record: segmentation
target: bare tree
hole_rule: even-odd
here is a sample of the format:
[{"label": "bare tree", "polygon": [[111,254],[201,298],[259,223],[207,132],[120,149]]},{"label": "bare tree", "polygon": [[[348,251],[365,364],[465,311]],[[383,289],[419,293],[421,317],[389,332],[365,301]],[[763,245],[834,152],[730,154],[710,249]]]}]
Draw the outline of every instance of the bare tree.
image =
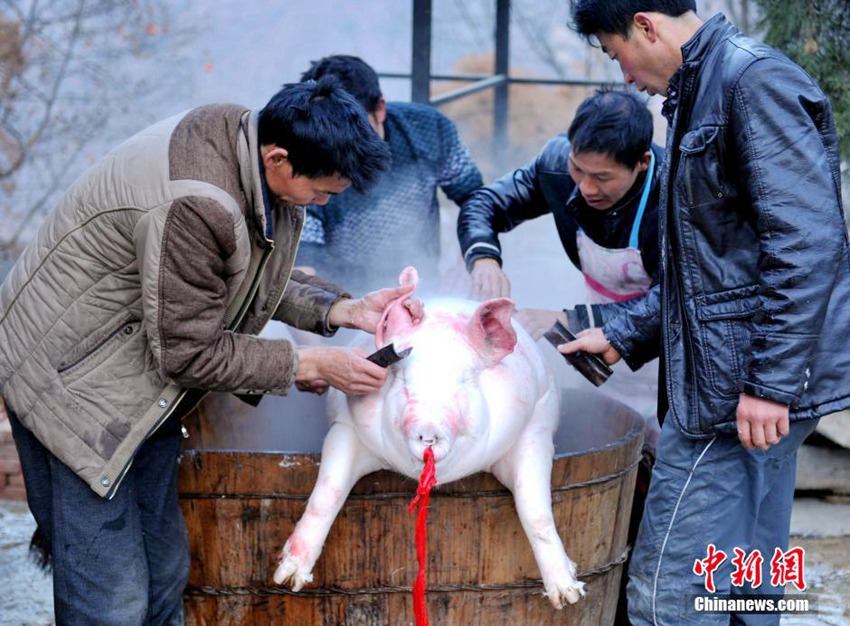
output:
[{"label": "bare tree", "polygon": [[152,60],[178,49],[185,32],[174,28],[165,0],[0,0],[0,216],[5,227],[0,234],[0,255],[13,258],[56,193],[98,155],[85,153],[103,139],[113,116],[127,111],[163,87],[161,72],[154,78],[147,68]]}]

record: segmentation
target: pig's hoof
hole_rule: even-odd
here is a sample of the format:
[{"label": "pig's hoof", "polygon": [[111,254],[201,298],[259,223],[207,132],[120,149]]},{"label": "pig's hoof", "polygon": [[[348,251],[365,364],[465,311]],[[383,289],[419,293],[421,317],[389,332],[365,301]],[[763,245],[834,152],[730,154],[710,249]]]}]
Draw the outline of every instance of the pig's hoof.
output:
[{"label": "pig's hoof", "polygon": [[564,606],[565,602],[571,604],[575,604],[581,597],[585,595],[584,587],[584,583],[573,579],[564,585],[556,584],[546,587],[545,594],[555,608],[560,610]]},{"label": "pig's hoof", "polygon": [[313,577],[311,572],[303,572],[301,563],[291,555],[285,555],[275,571],[274,578],[275,583],[279,585],[289,585],[295,593],[300,591],[306,583],[312,582]]}]

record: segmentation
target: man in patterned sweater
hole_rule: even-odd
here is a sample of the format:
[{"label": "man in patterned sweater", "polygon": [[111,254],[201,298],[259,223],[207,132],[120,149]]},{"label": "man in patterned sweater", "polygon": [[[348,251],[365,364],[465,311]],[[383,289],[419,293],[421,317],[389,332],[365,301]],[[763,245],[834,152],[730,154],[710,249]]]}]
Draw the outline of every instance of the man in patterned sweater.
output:
[{"label": "man in patterned sweater", "polygon": [[374,285],[393,284],[405,265],[415,265],[421,275],[423,288],[436,288],[439,282],[438,267],[440,256],[440,214],[436,189],[441,188],[450,200],[460,205],[482,184],[482,177],[466,146],[461,142],[454,124],[434,108],[418,104],[384,101],[376,72],[357,56],[333,55],[312,63],[311,68],[302,75],[302,81],[332,75],[363,105],[375,130],[389,145],[392,155],[392,166],[375,187],[365,192],[353,190],[332,198],[325,207],[310,206],[297,260],[297,265],[315,268],[319,276],[344,284],[353,291],[367,290]]}]

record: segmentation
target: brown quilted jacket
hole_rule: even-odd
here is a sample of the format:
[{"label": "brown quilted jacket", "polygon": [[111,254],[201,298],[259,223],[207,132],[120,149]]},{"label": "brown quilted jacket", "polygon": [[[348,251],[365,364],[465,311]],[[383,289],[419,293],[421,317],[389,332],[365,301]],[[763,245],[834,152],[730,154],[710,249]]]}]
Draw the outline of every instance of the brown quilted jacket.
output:
[{"label": "brown quilted jacket", "polygon": [[332,304],[347,294],[328,284],[291,270],[305,214],[302,206],[268,206],[261,182],[255,113],[234,105],[210,105],[162,121],[122,143],[75,182],[43,224],[0,288],[0,393],[20,420],[46,447],[104,497],[113,495],[141,443],[179,406],[188,389],[285,394],[294,381],[298,356],[290,342],[256,337],[271,318],[314,332],[331,335],[326,316]]}]

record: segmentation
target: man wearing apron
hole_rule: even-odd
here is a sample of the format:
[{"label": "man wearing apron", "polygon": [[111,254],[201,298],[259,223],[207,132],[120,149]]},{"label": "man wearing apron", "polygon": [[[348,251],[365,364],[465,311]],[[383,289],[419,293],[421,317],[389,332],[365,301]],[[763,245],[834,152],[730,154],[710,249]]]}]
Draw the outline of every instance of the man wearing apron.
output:
[{"label": "man wearing apron", "polygon": [[[629,301],[647,294],[658,266],[657,229],[658,185],[662,150],[652,144],[653,119],[645,104],[633,94],[608,90],[589,97],[579,107],[566,135],[554,136],[531,163],[480,189],[463,204],[458,222],[458,235],[463,255],[472,278],[472,296],[481,299],[510,295],[510,284],[502,266],[498,233],[509,231],[524,221],[551,213],[554,217],[560,240],[570,260],[584,275],[586,286],[585,305],[569,310],[520,309],[516,318],[537,339],[559,319],[574,332],[601,325]],[[634,373],[621,363],[600,391],[637,409],[645,418],[648,439],[653,443],[657,435],[657,359]]]},{"label": "man wearing apron", "polygon": [[[607,247],[595,241],[579,226],[577,234],[577,250],[586,286],[586,306],[578,309],[588,314],[586,319],[576,311],[565,311],[568,326],[574,331],[598,325],[600,317],[604,319],[606,311],[610,316],[612,307],[596,307],[596,315],[592,306],[621,303],[646,295],[651,285],[652,279],[643,261],[639,240],[641,226],[646,216],[646,207],[653,188],[654,176],[658,170],[654,153],[649,149],[650,163],[645,175],[639,202],[630,231],[627,246],[621,248]],[[653,447],[660,431],[657,412],[658,361],[655,360],[633,373],[624,363],[613,366],[617,374],[608,380],[603,392],[637,410],[644,418],[647,443]],[[545,323],[546,315],[535,315],[534,319],[540,319]],[[573,192],[573,197],[580,193],[578,184]],[[653,209],[652,220],[658,214]]]}]

